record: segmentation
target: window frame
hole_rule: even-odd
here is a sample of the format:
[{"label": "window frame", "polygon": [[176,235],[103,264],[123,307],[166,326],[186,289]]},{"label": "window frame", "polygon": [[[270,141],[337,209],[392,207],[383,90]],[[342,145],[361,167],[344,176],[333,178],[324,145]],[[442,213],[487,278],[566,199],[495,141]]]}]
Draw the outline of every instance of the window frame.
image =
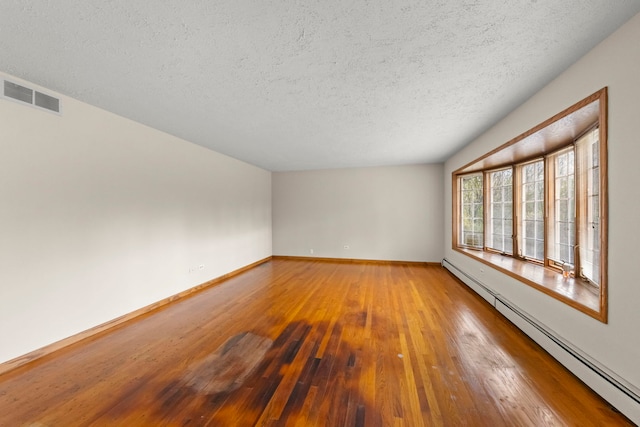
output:
[{"label": "window frame", "polygon": [[[504,255],[512,256],[515,254],[516,246],[514,241],[516,233],[515,229],[516,225],[516,220],[514,215],[515,211],[515,202],[513,197],[513,193],[515,174],[515,168],[512,166],[508,166],[490,170],[484,172],[484,188],[489,189],[485,193],[484,205],[487,207],[485,215],[485,239],[484,250]],[[510,220],[512,224],[511,229],[511,252],[507,252],[503,249],[502,251],[489,245],[486,238],[491,235],[495,235],[495,233],[488,233],[487,227],[491,227],[490,231],[493,231],[493,203],[494,205],[493,195],[494,187],[491,183],[491,177],[493,173],[501,172],[511,170],[511,182],[512,194],[510,202],[511,204],[511,216]],[[503,199],[499,202],[503,208],[503,215],[502,220],[508,220],[509,218],[504,218],[504,208],[505,202],[503,193]],[[506,188],[503,184],[501,188]],[[506,235],[503,231],[502,236]]]},{"label": "window frame", "polygon": [[[607,285],[607,234],[608,230],[607,148],[607,105],[608,93],[605,87],[508,142],[453,172],[452,177],[452,199],[453,206],[452,243],[453,249],[494,268],[604,323],[608,322]],[[548,163],[565,150],[573,150],[574,169],[573,174],[575,219],[573,225],[574,251],[578,252],[583,221],[588,221],[585,213],[582,219],[579,195],[584,171],[580,171],[576,142],[593,130],[598,127],[599,149],[599,232],[599,283],[595,287],[593,282],[580,276],[580,257],[574,253],[574,277],[563,277],[562,264],[550,259],[550,233],[554,232],[554,224],[550,223],[550,210],[555,208],[555,199],[551,200],[555,187],[555,176],[551,176],[552,171]],[[544,163],[544,254],[543,261],[527,259],[519,256],[519,227],[522,192],[520,170],[522,166],[542,159]],[[491,196],[490,173],[512,167],[512,203],[513,251],[511,255],[488,247],[491,215]],[[459,241],[461,209],[460,193],[458,188],[462,178],[472,174],[483,174],[484,225],[482,249],[466,247]]]},{"label": "window frame", "polygon": [[[517,202],[513,212],[516,217],[516,223],[514,229],[514,238],[517,250],[514,255],[518,259],[536,264],[543,265],[545,264],[547,257],[546,245],[547,241],[546,237],[548,232],[546,219],[547,215],[547,196],[548,192],[547,173],[547,165],[545,157],[537,158],[515,164],[514,167],[516,173],[513,198]],[[521,243],[518,237],[525,238],[524,233],[519,233],[521,226],[520,221],[525,221],[525,219],[520,217],[523,215],[520,209],[523,203],[523,185],[521,172],[523,168],[542,161],[542,180],[543,186],[542,193],[542,214],[543,228],[542,232],[543,236],[542,247],[543,245],[542,259],[532,257],[523,255],[520,247]],[[537,201],[534,197],[534,206]]]},{"label": "window frame", "polygon": [[[584,222],[576,227],[576,238],[579,243],[579,248],[577,255],[581,263],[579,271],[580,275],[590,281],[594,280],[584,275],[583,267],[590,263],[582,258],[588,258],[587,253],[591,249],[595,249],[588,245],[589,241],[593,244],[598,243],[598,250],[600,250],[599,246],[603,243],[602,240],[595,239],[586,232],[589,224],[597,224],[599,227],[603,216],[600,210],[602,207],[602,200],[597,205],[598,215],[595,221],[591,221],[594,207],[590,202],[590,198],[594,198],[593,187],[589,185],[593,183],[593,175],[590,180],[590,174],[594,169],[598,169],[598,180],[603,179],[602,172],[600,169],[600,161],[594,162],[593,151],[584,146],[588,144],[594,129],[590,129],[578,138],[576,138],[575,153],[584,152],[585,157],[577,158],[580,162],[580,171],[576,178],[576,185],[579,185],[581,190],[576,196],[576,215],[580,214],[586,218]],[[607,193],[599,182],[595,196],[600,198],[601,191],[605,198]],[[600,150],[600,133],[598,133],[598,157],[602,154]],[[600,254],[598,267],[599,269],[602,262],[602,254]],[[592,164],[584,163],[586,159],[591,159]],[[599,273],[597,278],[602,279]],[[588,242],[585,248],[585,240]],[[591,139],[592,148],[593,146],[593,140]]]},{"label": "window frame", "polygon": [[[462,242],[459,245],[465,248],[472,250],[481,250],[484,248],[485,236],[484,232],[486,228],[485,226],[486,222],[486,213],[484,209],[485,204],[483,199],[482,205],[483,209],[482,215],[483,223],[482,244],[478,246]],[[479,177],[482,185],[481,191],[484,193],[485,184],[484,179],[484,175],[480,173],[472,173],[464,175],[471,178]],[[459,230],[459,234],[464,240],[466,229],[465,231],[463,223],[465,219],[463,213],[460,213]],[[465,190],[461,184],[460,189],[459,199],[464,199],[463,198],[462,194]],[[470,219],[475,223],[477,218],[474,212]],[[461,211],[464,210],[465,204],[464,200],[462,200],[460,207]],[[477,203],[474,201],[471,205],[473,210],[475,211],[474,207]],[[475,235],[475,225],[471,232]]]},{"label": "window frame", "polygon": [[[573,181],[573,203],[574,201],[573,210],[574,218],[573,222],[574,234],[574,252],[571,266],[574,265],[574,272],[580,271],[578,261],[575,256],[575,252],[578,240],[577,235],[582,219],[579,218],[578,207],[578,201],[576,197],[578,186],[576,179],[578,173],[575,144],[583,135],[579,135],[574,139],[574,143],[548,154],[545,158],[551,163],[552,159],[567,152],[572,151],[574,156]],[[545,181],[550,184],[546,194],[549,200],[554,200],[554,204],[549,206],[546,216],[549,219],[547,223],[549,228],[548,235],[554,237],[548,244],[547,248],[555,244],[555,237],[552,228],[556,220],[556,213],[552,211],[552,207],[554,211],[556,207],[555,201],[557,201],[555,184],[559,175],[555,171],[556,167],[554,164],[553,167],[547,166]],[[545,258],[545,265],[558,271],[562,272],[563,260],[554,259],[551,253],[546,253]],[[552,252],[548,249],[547,252]]]}]

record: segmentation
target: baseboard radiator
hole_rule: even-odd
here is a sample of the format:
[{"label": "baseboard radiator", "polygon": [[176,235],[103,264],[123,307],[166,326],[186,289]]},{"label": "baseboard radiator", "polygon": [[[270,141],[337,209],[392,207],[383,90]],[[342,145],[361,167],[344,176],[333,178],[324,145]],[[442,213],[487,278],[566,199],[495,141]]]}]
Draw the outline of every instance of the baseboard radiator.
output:
[{"label": "baseboard radiator", "polygon": [[441,265],[492,305],[503,315],[548,352],[552,356],[579,378],[587,385],[635,423],[640,425],[640,389],[629,383],[564,339],[548,327],[519,308],[484,283],[457,267],[445,258]]}]

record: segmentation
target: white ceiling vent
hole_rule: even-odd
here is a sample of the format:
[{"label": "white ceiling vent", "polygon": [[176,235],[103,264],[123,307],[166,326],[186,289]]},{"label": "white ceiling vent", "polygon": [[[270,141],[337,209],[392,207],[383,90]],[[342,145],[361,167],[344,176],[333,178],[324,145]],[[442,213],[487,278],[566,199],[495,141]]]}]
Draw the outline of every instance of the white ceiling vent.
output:
[{"label": "white ceiling vent", "polygon": [[60,114],[60,100],[57,98],[18,84],[5,80],[3,81],[3,98],[16,101],[23,103],[58,114]]}]

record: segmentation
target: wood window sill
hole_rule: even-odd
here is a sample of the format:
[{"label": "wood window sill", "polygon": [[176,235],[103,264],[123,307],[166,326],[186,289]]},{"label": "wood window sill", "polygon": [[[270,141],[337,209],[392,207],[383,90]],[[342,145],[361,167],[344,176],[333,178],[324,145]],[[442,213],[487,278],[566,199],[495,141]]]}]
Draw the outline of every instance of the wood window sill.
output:
[{"label": "wood window sill", "polygon": [[485,251],[454,247],[455,250],[481,262],[518,280],[588,315],[606,323],[606,315],[601,306],[601,301],[598,289],[579,278],[563,278],[561,274],[549,268],[496,253]]}]

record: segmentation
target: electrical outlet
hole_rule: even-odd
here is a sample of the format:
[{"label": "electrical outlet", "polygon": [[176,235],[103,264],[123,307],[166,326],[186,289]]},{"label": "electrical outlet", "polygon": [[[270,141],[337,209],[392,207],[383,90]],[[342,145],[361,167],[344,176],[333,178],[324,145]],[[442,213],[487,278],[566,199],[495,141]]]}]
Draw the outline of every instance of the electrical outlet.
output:
[{"label": "electrical outlet", "polygon": [[309,249],[310,254],[314,254],[314,249]]}]

